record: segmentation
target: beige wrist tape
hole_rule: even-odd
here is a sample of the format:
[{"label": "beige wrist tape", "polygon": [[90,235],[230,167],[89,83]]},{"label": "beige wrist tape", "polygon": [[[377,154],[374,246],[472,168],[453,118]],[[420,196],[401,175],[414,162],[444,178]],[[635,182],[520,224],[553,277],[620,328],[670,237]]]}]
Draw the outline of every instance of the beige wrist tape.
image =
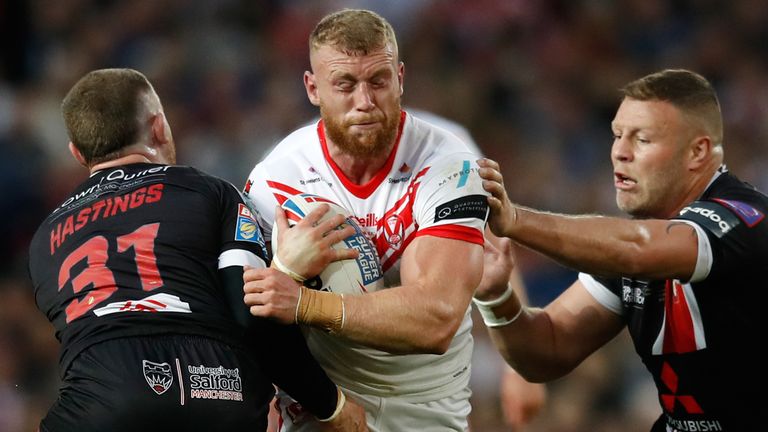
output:
[{"label": "beige wrist tape", "polygon": [[341,295],[329,292],[313,290],[302,286],[300,292],[295,318],[297,323],[304,324],[320,328],[330,333],[337,333],[341,331],[344,325],[345,312],[343,298]]}]

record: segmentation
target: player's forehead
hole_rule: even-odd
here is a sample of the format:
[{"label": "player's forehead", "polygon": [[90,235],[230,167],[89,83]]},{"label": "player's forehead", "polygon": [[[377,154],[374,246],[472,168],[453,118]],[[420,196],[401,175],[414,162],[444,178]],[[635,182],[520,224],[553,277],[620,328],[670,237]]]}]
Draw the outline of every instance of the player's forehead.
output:
[{"label": "player's forehead", "polygon": [[668,130],[672,126],[680,122],[680,113],[673,105],[665,101],[655,100],[638,100],[629,98],[625,98],[621,103],[611,124],[613,130],[619,130],[626,129],[656,131],[660,132]]},{"label": "player's forehead", "polygon": [[334,75],[350,75],[364,78],[368,75],[377,74],[395,70],[397,63],[397,50],[389,43],[382,47],[370,50],[364,53],[346,51],[337,46],[323,45],[316,47],[309,54],[313,72],[317,74]]}]

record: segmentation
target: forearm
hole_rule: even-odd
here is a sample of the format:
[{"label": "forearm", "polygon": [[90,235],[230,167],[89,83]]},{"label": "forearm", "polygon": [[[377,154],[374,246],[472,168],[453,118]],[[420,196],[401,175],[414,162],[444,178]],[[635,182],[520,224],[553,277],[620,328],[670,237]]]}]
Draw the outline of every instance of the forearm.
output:
[{"label": "forearm", "polygon": [[396,287],[374,293],[358,296],[345,296],[345,324],[340,335],[353,341],[387,351],[401,353],[426,353],[441,354],[447,349],[465,315],[470,299],[469,293],[464,299],[450,301],[417,294],[419,288],[411,287]]},{"label": "forearm", "polygon": [[301,405],[318,418],[327,418],[334,412],[337,402],[337,388],[311,354],[300,331],[296,325],[286,326],[262,319],[258,331],[252,328],[249,334],[253,351],[270,377],[272,382],[298,401]]},{"label": "forearm", "polygon": [[252,352],[271,380],[319,418],[326,418],[331,415],[336,407],[337,397],[336,387],[312,356],[298,327],[281,325],[265,319],[251,316],[247,307],[243,302],[243,268],[238,265],[218,270],[224,296],[237,323],[245,329],[247,347]]},{"label": "forearm", "polygon": [[[550,319],[544,309],[525,307],[516,320],[509,325],[497,327],[489,327],[489,334],[492,341],[508,364],[527,380],[531,382],[546,382],[562,377],[572,370],[581,361],[577,359],[569,359],[558,350],[558,340]],[[496,309],[496,313],[508,316],[515,316],[520,307],[519,302],[509,301]]]},{"label": "forearm", "polygon": [[621,317],[600,305],[578,281],[564,291],[558,298],[543,309],[523,307],[515,294],[504,300],[505,295],[497,299],[487,299],[479,305],[493,342],[510,365],[529,381],[542,382],[558,378],[569,372],[595,351],[618,334],[625,325]]},{"label": "forearm", "polygon": [[610,217],[592,216],[571,216],[548,213],[520,207],[516,210],[516,223],[509,229],[508,236],[517,242],[549,257],[568,267],[589,273],[607,276],[617,276],[621,275],[653,277],[670,273],[669,265],[665,266],[660,253],[654,249],[653,239],[670,224],[669,220],[649,222]]}]

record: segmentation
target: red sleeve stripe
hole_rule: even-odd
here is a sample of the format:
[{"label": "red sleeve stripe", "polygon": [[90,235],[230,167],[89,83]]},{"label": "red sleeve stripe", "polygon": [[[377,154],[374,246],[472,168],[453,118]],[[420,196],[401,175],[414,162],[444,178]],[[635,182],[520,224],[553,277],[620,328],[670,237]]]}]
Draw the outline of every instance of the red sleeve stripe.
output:
[{"label": "red sleeve stripe", "polygon": [[480,245],[484,245],[484,236],[482,231],[475,228],[457,225],[441,225],[439,226],[430,227],[417,231],[416,236],[430,235],[432,236],[460,240]]}]

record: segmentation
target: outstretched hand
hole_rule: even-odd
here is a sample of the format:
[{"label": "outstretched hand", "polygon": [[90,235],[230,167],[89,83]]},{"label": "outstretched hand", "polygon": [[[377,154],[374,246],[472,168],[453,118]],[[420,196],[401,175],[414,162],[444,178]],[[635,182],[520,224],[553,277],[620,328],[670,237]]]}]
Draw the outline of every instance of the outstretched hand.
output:
[{"label": "outstretched hand", "polygon": [[491,241],[491,236],[487,234],[484,246],[484,264],[482,277],[474,295],[476,299],[484,301],[500,297],[507,288],[509,281],[510,274],[514,266],[512,248],[512,241],[507,238],[499,238],[493,237],[493,241]]},{"label": "outstretched hand", "polygon": [[479,174],[483,181],[483,188],[492,195],[488,199],[490,210],[489,225],[493,233],[500,237],[508,237],[516,221],[517,215],[516,208],[511,202],[504,187],[503,177],[500,171],[499,164],[493,160],[485,158],[476,161],[480,167]]},{"label": "outstretched hand", "polygon": [[326,203],[311,212],[303,219],[291,227],[283,210],[278,206],[275,213],[275,222],[278,233],[278,241],[279,247],[272,245],[281,264],[297,274],[305,278],[310,278],[319,274],[332,262],[348,259],[355,259],[359,252],[353,248],[346,248],[336,249],[332,247],[336,243],[354,234],[356,230],[346,222],[344,215],[337,214],[324,218],[330,209]]}]

